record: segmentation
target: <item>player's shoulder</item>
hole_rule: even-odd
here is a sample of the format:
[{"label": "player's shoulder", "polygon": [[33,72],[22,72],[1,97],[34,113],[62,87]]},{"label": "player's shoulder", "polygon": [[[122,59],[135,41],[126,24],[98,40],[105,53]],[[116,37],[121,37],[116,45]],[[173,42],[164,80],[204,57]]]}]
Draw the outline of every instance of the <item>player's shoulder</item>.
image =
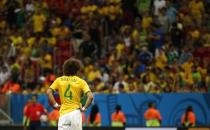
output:
[{"label": "player's shoulder", "polygon": [[54,80],[57,81],[64,81],[68,79],[68,77],[66,76],[62,76],[58,77]]},{"label": "player's shoulder", "polygon": [[74,76],[75,79],[79,82],[87,82],[85,80],[77,76]]}]

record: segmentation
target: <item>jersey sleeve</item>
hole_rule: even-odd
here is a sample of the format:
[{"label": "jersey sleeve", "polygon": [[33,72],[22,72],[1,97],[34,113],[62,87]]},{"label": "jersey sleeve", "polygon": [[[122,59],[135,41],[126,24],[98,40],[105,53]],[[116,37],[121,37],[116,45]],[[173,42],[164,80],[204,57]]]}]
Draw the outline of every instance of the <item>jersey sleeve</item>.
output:
[{"label": "jersey sleeve", "polygon": [[50,85],[52,86],[48,87],[55,91],[58,90],[59,84],[59,80],[57,79]]},{"label": "jersey sleeve", "polygon": [[82,83],[82,85],[81,85],[83,93],[85,94],[90,91],[90,89],[86,81],[83,80]]}]

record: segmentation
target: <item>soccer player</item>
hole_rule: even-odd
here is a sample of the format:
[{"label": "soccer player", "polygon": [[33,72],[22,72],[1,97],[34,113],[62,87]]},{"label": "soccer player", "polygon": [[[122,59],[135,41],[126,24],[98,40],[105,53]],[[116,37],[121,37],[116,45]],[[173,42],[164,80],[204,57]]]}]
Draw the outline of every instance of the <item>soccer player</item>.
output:
[{"label": "soccer player", "polygon": [[[60,107],[60,115],[58,123],[58,130],[82,130],[82,120],[81,111],[83,112],[87,110],[87,109],[90,105],[93,99],[93,95],[87,83],[82,79],[77,76],[77,75],[81,68],[81,62],[78,60],[74,58],[70,58],[64,62],[63,69],[63,71],[64,75],[60,77],[57,78],[52,84],[47,91],[47,94],[54,107],[55,108],[59,109]],[[58,91],[61,101],[61,106],[57,103],[53,95],[53,91]],[[82,104],[81,106],[80,99],[82,94],[86,94],[87,95],[87,99],[83,107]]]}]

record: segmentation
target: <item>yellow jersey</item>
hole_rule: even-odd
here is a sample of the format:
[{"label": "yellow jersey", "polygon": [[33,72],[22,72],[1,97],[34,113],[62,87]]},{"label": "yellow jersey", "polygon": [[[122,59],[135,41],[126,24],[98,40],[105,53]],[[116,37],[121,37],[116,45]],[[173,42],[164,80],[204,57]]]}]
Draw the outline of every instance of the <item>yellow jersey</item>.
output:
[{"label": "yellow jersey", "polygon": [[79,109],[81,104],[80,101],[82,95],[90,91],[90,89],[87,83],[82,79],[76,76],[61,76],[63,77],[58,77],[52,84],[50,87],[52,90],[57,91],[59,92],[60,100],[61,100],[60,115],[61,116],[77,109]]},{"label": "yellow jersey", "polygon": [[40,15],[36,14],[32,17],[33,21],[33,28],[35,33],[39,32],[43,32],[44,28],[44,24],[46,20],[46,19],[45,15],[41,14]]}]

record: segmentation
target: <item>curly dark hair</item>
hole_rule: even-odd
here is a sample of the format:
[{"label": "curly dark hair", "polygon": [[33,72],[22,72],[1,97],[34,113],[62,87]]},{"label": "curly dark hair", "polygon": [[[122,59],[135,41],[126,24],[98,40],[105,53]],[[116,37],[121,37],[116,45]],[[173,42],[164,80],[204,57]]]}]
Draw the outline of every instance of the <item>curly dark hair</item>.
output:
[{"label": "curly dark hair", "polygon": [[75,58],[70,58],[64,62],[63,67],[63,71],[64,75],[69,75],[67,76],[71,75],[75,75],[79,72],[82,67],[82,65],[81,61]]}]

